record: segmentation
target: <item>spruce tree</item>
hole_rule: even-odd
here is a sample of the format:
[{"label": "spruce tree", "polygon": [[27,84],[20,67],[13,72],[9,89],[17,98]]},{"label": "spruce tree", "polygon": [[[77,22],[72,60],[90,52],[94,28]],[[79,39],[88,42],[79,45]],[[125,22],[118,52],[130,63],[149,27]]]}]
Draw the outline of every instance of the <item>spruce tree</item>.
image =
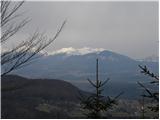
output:
[{"label": "spruce tree", "polygon": [[104,85],[108,82],[109,78],[105,81],[103,83],[100,79],[99,81],[98,60],[97,58],[96,63],[96,81],[95,83],[93,82],[89,79],[88,80],[89,82],[95,90],[95,93],[90,94],[92,95],[86,96],[85,96],[81,94],[80,100],[81,102],[81,106],[85,111],[85,113],[84,113],[87,117],[88,118],[105,118],[102,114],[103,111],[107,111],[107,110],[112,108],[112,106],[117,104],[117,98],[123,93],[121,93],[115,97],[113,98],[109,97],[109,96],[107,97],[102,95]]},{"label": "spruce tree", "polygon": [[151,100],[151,102],[154,102],[154,104],[150,106],[148,106],[149,109],[154,112],[159,113],[159,89],[158,91],[159,83],[159,77],[153,73],[148,70],[149,69],[145,66],[143,66],[139,65],[140,69],[141,69],[141,73],[142,73],[152,78],[153,78],[151,82],[149,83],[151,84],[153,88],[155,88],[154,90],[146,87],[145,85],[140,82],[137,83],[146,91],[146,94],[143,94],[142,96],[147,98]]}]

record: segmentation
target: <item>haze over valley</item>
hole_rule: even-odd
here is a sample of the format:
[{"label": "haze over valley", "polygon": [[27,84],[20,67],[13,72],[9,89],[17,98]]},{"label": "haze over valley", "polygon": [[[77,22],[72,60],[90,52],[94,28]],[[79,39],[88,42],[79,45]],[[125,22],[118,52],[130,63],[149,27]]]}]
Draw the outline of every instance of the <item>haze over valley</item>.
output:
[{"label": "haze over valley", "polygon": [[63,49],[56,51],[52,54],[47,55],[49,54],[42,53],[36,56],[41,56],[40,58],[36,59],[36,61],[33,60],[32,64],[18,70],[11,74],[15,74],[29,78],[34,78],[59,79],[64,80],[71,83],[76,86],[80,89],[91,92],[93,91],[92,87],[90,85],[87,80],[89,77],[91,80],[95,80],[96,65],[95,67],[96,61],[95,61],[98,57],[99,61],[99,75],[101,80],[104,81],[108,78],[110,78],[110,80],[107,85],[105,91],[105,95],[113,95],[117,93],[119,91],[126,91],[126,93],[121,97],[123,98],[127,98],[129,99],[134,98],[134,99],[139,97],[140,92],[139,91],[139,86],[136,81],[143,81],[147,82],[146,79],[150,80],[146,77],[147,76],[141,74],[138,65],[147,65],[149,69],[158,74],[158,60],[136,60],[127,56],[114,52],[100,48],[98,49],[84,48],[80,49],[68,48],[63,48]]},{"label": "haze over valley", "polygon": [[158,1],[108,1],[28,1],[8,1],[2,0],[1,3],[1,89],[1,119],[49,119],[82,119],[86,118],[93,119],[143,119],[159,118],[159,51],[158,8]]}]

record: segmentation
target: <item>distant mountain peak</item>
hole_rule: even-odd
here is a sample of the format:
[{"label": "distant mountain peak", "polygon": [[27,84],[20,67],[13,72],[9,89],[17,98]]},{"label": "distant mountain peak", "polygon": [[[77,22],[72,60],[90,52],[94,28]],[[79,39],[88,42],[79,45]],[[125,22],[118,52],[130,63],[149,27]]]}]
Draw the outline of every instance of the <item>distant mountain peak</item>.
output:
[{"label": "distant mountain peak", "polygon": [[142,59],[138,59],[138,61],[142,61],[151,62],[159,62],[159,56],[153,55],[146,57]]},{"label": "distant mountain peak", "polygon": [[101,48],[92,48],[88,47],[78,48],[69,47],[67,48],[63,48],[55,51],[51,53],[48,53],[48,55],[55,55],[59,54],[74,55],[83,55],[91,53],[99,53],[107,49]]}]

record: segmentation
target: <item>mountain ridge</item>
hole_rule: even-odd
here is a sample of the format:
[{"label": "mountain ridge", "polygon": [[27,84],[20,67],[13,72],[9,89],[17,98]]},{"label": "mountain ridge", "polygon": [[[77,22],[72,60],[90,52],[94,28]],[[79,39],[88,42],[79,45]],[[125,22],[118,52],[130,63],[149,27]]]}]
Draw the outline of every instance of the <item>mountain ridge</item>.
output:
[{"label": "mountain ridge", "polygon": [[[150,69],[157,73],[158,69],[158,62],[153,62],[137,61],[127,56],[116,53],[111,51],[105,50],[102,51],[98,53],[90,53],[82,55],[68,55],[64,53],[62,54],[58,54],[54,55],[44,56],[41,58],[37,59],[37,61],[32,63],[32,65],[30,65],[14,72],[13,73],[27,77],[28,76],[31,78],[50,78],[55,79],[53,78],[62,79],[68,80],[73,79],[71,80],[82,79],[90,76],[85,76],[84,73],[88,74],[88,73],[93,75],[95,71],[95,61],[97,58],[99,59],[100,73],[105,74],[105,73],[114,74],[127,72],[131,74],[133,72],[137,74],[139,72],[138,69],[138,65],[142,64],[147,65],[151,68]],[[80,76],[82,74],[80,78],[76,75]]]},{"label": "mountain ridge", "polygon": [[[76,107],[77,103],[79,103],[79,99],[78,98],[80,95],[80,93],[85,95],[90,94],[79,89],[70,83],[61,80],[35,79],[30,79],[15,75],[7,75],[2,77],[1,82],[1,111],[2,109],[1,117],[4,118],[22,118],[52,118],[57,117],[59,113],[59,117],[61,118],[65,118],[69,115],[68,114],[69,111],[66,112],[66,110],[71,110]],[[64,107],[65,110],[63,110]]]}]

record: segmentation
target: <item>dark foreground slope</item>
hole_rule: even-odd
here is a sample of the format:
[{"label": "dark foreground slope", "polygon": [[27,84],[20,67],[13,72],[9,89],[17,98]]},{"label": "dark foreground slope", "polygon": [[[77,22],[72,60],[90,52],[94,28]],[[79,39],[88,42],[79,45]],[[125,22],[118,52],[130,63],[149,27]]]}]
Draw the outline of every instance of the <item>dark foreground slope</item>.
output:
[{"label": "dark foreground slope", "polygon": [[[79,92],[83,93],[85,92],[80,91],[78,88],[67,82],[61,80],[37,79],[28,79],[18,76],[13,75],[9,75],[7,76],[2,77],[2,82],[1,80],[2,87],[1,92],[2,90],[2,118],[64,118],[62,117],[67,118],[67,113],[70,109],[76,105],[77,105],[78,101]],[[66,113],[64,110],[68,111]]]},{"label": "dark foreground slope", "polygon": [[[1,84],[1,104],[1,117],[4,118],[29,118],[27,119],[32,118],[32,119],[37,118],[39,119],[44,118],[46,119],[51,118],[53,119],[58,118],[85,118],[84,113],[81,108],[79,104],[79,98],[78,100],[79,92],[83,94],[90,94],[80,90],[76,87],[69,83],[61,80],[51,79],[29,79],[14,75],[8,75],[4,77],[2,77]],[[135,100],[127,100],[122,99],[118,100],[118,105],[114,106],[113,109],[110,110],[104,113],[105,118],[114,118],[118,119],[123,118],[141,118],[142,113],[141,112],[141,104],[139,101]],[[145,116],[147,118],[154,118],[155,114],[150,112],[151,111],[146,111]],[[146,106],[149,103],[145,103]]]}]

